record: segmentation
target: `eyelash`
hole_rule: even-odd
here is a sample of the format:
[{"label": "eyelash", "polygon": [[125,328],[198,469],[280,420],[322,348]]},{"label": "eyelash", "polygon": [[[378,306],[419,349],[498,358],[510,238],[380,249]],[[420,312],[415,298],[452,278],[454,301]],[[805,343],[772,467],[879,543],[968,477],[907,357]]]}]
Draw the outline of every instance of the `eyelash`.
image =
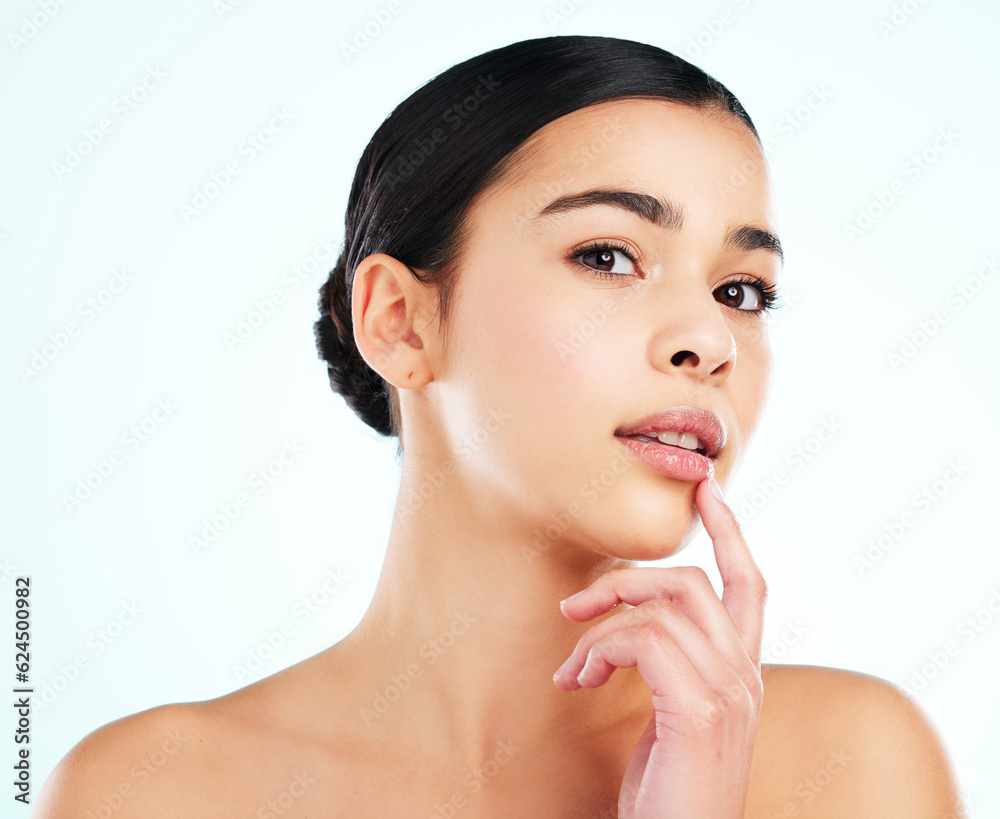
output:
[{"label": "eyelash", "polygon": [[[631,275],[599,270],[577,261],[580,256],[590,253],[606,251],[619,251],[634,264],[639,264],[635,254],[626,244],[612,240],[600,240],[573,249],[568,256],[569,260],[589,272],[605,278],[617,278]],[[745,274],[740,278],[726,283],[720,287],[743,284],[750,285],[757,291],[761,298],[762,307],[751,310],[732,308],[741,312],[762,315],[776,308],[781,298],[781,290],[776,286],[756,276]]]}]

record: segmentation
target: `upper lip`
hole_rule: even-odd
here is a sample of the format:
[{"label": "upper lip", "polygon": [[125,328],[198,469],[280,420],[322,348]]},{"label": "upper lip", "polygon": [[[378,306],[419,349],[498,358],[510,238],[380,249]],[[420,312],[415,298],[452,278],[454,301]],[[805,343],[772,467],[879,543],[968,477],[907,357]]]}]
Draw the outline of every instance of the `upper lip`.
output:
[{"label": "upper lip", "polygon": [[691,406],[677,406],[655,412],[634,423],[621,427],[615,432],[616,436],[628,437],[633,435],[644,434],[655,437],[656,433],[664,431],[672,431],[695,434],[701,441],[705,448],[705,456],[714,457],[726,443],[726,430],[718,416],[711,411]]}]

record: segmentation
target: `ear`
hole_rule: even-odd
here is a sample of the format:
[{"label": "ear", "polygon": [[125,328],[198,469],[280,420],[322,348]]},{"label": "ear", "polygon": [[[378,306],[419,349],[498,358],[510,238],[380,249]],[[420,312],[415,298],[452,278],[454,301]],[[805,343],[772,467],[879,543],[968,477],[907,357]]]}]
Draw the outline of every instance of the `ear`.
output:
[{"label": "ear", "polygon": [[362,260],[356,269],[352,294],[352,314],[355,343],[366,362],[387,381],[398,388],[413,389],[433,381],[433,371],[422,341],[414,326],[426,331],[429,321],[419,316],[436,314],[436,295],[433,290],[417,281],[408,267],[394,257],[381,253],[374,253]]}]

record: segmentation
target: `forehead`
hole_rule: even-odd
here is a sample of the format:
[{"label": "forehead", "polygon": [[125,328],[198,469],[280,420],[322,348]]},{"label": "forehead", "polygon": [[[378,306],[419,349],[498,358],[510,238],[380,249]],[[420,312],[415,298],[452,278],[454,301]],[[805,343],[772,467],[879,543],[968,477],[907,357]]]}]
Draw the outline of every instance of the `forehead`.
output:
[{"label": "forehead", "polygon": [[603,187],[640,189],[676,202],[687,215],[709,214],[773,224],[771,186],[767,163],[759,144],[747,125],[730,113],[714,108],[698,108],[662,99],[629,99],[609,101],[580,109],[547,124],[530,136],[506,161],[500,178],[478,197],[469,214],[496,218],[499,210],[511,210],[514,224],[527,228],[532,217],[557,197]]}]

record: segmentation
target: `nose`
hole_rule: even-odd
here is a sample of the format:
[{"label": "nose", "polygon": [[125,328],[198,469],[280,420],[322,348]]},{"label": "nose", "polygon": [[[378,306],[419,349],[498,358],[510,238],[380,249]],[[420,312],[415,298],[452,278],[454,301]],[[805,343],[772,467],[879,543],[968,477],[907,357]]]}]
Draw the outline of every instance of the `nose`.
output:
[{"label": "nose", "polygon": [[683,374],[700,387],[723,382],[731,374],[736,364],[737,350],[735,340],[723,316],[723,306],[708,289],[703,277],[692,277],[688,281],[663,281],[663,298],[653,299],[657,315],[652,326],[656,328],[649,342],[649,358],[653,366],[667,374]]}]

